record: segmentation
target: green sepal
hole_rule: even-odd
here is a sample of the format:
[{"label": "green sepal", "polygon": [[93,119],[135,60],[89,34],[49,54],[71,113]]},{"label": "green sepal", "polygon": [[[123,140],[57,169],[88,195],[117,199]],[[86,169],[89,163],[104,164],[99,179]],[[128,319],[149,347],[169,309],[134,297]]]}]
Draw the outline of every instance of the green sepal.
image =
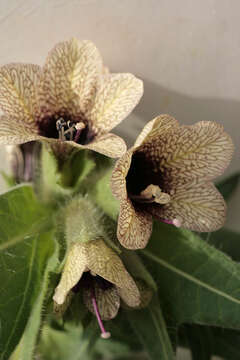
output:
[{"label": "green sepal", "polygon": [[102,174],[102,177],[100,173],[98,179],[94,182],[93,182],[89,189],[89,195],[93,200],[108,216],[114,220],[116,220],[118,216],[119,212],[119,209],[120,205],[118,200],[114,197],[112,193],[110,184],[112,173],[112,167]]}]

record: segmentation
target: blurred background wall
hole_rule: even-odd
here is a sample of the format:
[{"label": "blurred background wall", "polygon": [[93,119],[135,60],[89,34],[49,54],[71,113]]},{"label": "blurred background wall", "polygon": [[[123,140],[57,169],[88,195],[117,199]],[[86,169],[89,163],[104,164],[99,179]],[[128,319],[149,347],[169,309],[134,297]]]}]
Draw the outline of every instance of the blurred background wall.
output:
[{"label": "blurred background wall", "polygon": [[[226,174],[239,170],[240,94],[239,64],[240,54],[240,27],[239,22],[240,4],[239,0],[206,0],[202,1],[192,0],[42,0],[0,0],[0,65],[11,62],[26,62],[42,64],[49,50],[59,41],[65,40],[74,36],[80,39],[89,39],[96,43],[101,52],[108,67],[114,72],[131,72],[144,80],[145,92],[142,100],[134,112],[115,131],[120,134],[131,144],[144,124],[160,113],[169,113],[174,116],[181,122],[189,124],[202,120],[212,120],[221,123],[233,138],[236,148],[234,159]],[[240,190],[230,204],[227,223],[233,229],[240,229],[239,218]],[[7,169],[5,148],[0,146],[0,169]],[[1,180],[0,190],[4,192],[4,186]]]}]

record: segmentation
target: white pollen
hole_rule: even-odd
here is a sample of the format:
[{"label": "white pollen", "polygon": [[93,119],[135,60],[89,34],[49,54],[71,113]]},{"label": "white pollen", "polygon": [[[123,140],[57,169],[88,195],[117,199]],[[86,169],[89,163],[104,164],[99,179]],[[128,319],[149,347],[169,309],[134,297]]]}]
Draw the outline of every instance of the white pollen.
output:
[{"label": "white pollen", "polygon": [[85,124],[81,122],[77,123],[75,125],[76,130],[81,130],[85,128]]}]

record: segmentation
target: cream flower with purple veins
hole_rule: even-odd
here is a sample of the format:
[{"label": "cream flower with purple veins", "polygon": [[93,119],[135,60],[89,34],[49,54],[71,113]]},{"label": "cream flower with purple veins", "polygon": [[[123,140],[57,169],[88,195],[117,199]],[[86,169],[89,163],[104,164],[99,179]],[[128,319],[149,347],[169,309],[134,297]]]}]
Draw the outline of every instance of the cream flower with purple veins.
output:
[{"label": "cream flower with purple veins", "polygon": [[129,307],[138,307],[140,304],[140,293],[133,279],[126,270],[121,260],[115,252],[106,245],[102,239],[81,243],[73,243],[70,247],[59,285],[57,287],[53,298],[57,307],[65,305],[68,301],[69,296],[79,291],[83,293],[83,300],[88,309],[95,314],[102,332],[102,337],[109,337],[110,334],[105,331],[102,320],[108,320],[113,318],[117,315],[120,305],[120,297]]},{"label": "cream flower with purple veins", "polygon": [[10,64],[0,68],[0,108],[4,113],[0,120],[0,143],[9,144],[19,144],[35,140],[40,140],[50,142],[52,146],[62,151],[75,147],[79,149],[85,148],[94,150],[110,157],[119,157],[127,150],[124,141],[119,137],[108,132],[122,121],[133,109],[141,98],[143,91],[142,81],[127,73],[112,74],[105,71],[100,54],[94,44],[89,41],[80,41],[73,39],[68,41],[57,44],[49,54],[43,68],[30,64]]},{"label": "cream flower with purple veins", "polygon": [[225,133],[222,126],[214,122],[202,121],[190,126],[180,126],[176,120],[168,115],[161,115],[148,123],[144,128],[136,141],[134,147],[127,151],[117,162],[112,177],[112,192],[120,201],[120,209],[117,236],[122,245],[130,249],[144,248],[147,244],[152,231],[152,216],[163,222],[186,228],[192,230],[202,232],[215,231],[224,224],[226,208],[224,200],[211,181],[216,177],[221,174],[230,162],[233,152],[233,144],[229,135]]}]

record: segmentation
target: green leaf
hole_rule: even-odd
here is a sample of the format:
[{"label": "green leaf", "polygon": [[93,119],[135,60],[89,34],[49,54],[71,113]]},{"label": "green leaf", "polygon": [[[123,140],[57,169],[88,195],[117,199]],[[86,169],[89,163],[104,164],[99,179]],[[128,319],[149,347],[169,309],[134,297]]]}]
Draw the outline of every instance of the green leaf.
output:
[{"label": "green leaf", "polygon": [[240,266],[223,253],[208,244],[203,240],[189,231],[175,228],[173,226],[161,223],[156,223],[153,230],[153,234],[148,246],[145,250],[141,251],[147,266],[153,276],[157,281],[159,285],[159,293],[164,311],[169,317],[175,319],[178,324],[185,323],[183,322],[217,325],[230,328],[240,329]]},{"label": "green leaf", "polygon": [[128,345],[126,343],[118,341],[118,339],[108,339],[108,341],[104,341],[104,339],[99,338],[95,346],[94,353],[96,359],[113,359],[117,358],[121,355],[122,356],[126,356],[130,354],[131,352]]},{"label": "green leaf", "polygon": [[[215,355],[222,357],[220,358],[235,360],[239,360],[240,348],[240,332],[238,331],[226,329],[218,328],[208,328],[208,332],[210,332],[212,340],[212,354]],[[202,331],[206,331],[203,326],[201,328]]]},{"label": "green leaf", "polygon": [[216,186],[220,192],[223,196],[225,200],[229,200],[238,186],[240,181],[240,172],[237,172],[229,177],[224,179],[216,185]]},{"label": "green leaf", "polygon": [[239,360],[240,348],[240,333],[239,331],[220,328],[218,327],[212,327],[197,325],[185,325],[180,328],[179,337],[180,344],[186,347],[190,347],[192,351],[193,356],[193,360],[200,360],[211,359],[211,356],[217,355],[224,359]]},{"label": "green leaf", "polygon": [[148,354],[150,359],[157,360],[170,360],[175,358],[174,352],[171,343],[167,330],[160,306],[155,296],[154,298],[148,307],[140,310],[130,311],[127,314],[128,319],[132,327],[140,341],[143,345],[145,349]]},{"label": "green leaf", "polygon": [[45,360],[91,360],[91,354],[93,351],[93,346],[98,338],[98,330],[97,326],[96,321],[91,322],[87,329],[84,330],[80,325],[77,326],[73,324],[66,324],[64,331],[60,331],[55,329],[50,328],[49,326],[45,326],[43,330],[41,340],[38,349],[38,354]]},{"label": "green leaf", "polygon": [[44,270],[49,258],[52,254],[53,250],[53,245],[49,233],[45,233],[49,225],[50,217],[46,209],[38,203],[30,186],[18,186],[14,189],[7,192],[0,196],[0,285],[0,317],[1,329],[0,340],[0,360],[8,359],[14,348],[18,343],[26,325],[33,307],[36,301],[42,279],[44,275]]},{"label": "green leaf", "polygon": [[[121,356],[113,357],[110,359],[108,360],[149,360],[149,357],[144,353],[129,353],[131,354]],[[96,360],[99,360],[99,358],[96,358]],[[104,360],[104,358],[102,359]]]},{"label": "green leaf", "polygon": [[[129,352],[138,352],[143,350],[143,347],[136,336],[131,336],[132,334],[132,327],[129,322],[128,318],[126,315],[128,311],[129,310],[123,310],[121,307],[119,311],[115,318],[105,323],[105,327],[107,332],[108,330],[111,334],[111,338],[107,340],[109,341],[116,340],[129,348]],[[104,346],[104,343],[107,342],[103,339],[98,339],[98,345],[100,341]]]},{"label": "green leaf", "polygon": [[157,291],[157,286],[154,280],[151,275],[147,270],[140,258],[136,253],[130,250],[122,249],[121,257],[127,269],[135,279],[141,279],[145,281],[145,282],[152,290]]},{"label": "green leaf", "polygon": [[213,349],[213,345],[212,343],[213,341],[211,332],[210,327],[204,326],[206,327],[201,327],[197,325],[186,325],[183,327],[185,334],[184,333],[186,340],[188,346],[191,350],[192,358],[192,360],[211,360],[211,356],[214,354]]},{"label": "green leaf", "polygon": [[[41,250],[43,243],[46,243],[49,248],[51,255],[46,262],[41,262],[41,268],[38,269],[41,276],[39,280],[39,287],[36,295],[36,299],[29,319],[22,338],[20,343],[17,348],[16,355],[12,360],[29,360],[33,359],[33,356],[37,339],[39,332],[43,315],[43,306],[44,302],[48,289],[49,280],[49,276],[51,271],[55,270],[58,263],[58,248],[57,244],[54,240],[54,235],[53,230],[52,232],[41,234]],[[41,256],[41,254],[38,255]]]},{"label": "green leaf", "polygon": [[88,176],[95,167],[95,163],[92,157],[91,156],[91,152],[90,152],[86,150],[81,150],[74,153],[74,155],[68,160],[70,161],[65,162],[64,165],[61,170],[61,181],[60,179],[61,184],[67,187],[74,187],[78,188],[81,184],[84,179]]},{"label": "green leaf", "polygon": [[15,186],[16,184],[16,182],[13,176],[12,175],[8,175],[6,172],[2,171],[0,171],[0,175],[1,175],[5,183],[5,184],[8,188],[11,187]]},{"label": "green leaf", "polygon": [[220,250],[229,255],[232,259],[236,261],[240,261],[240,233],[235,232],[230,230],[226,228],[224,228],[212,233],[209,233],[207,239],[206,239],[208,243],[213,245]]}]

